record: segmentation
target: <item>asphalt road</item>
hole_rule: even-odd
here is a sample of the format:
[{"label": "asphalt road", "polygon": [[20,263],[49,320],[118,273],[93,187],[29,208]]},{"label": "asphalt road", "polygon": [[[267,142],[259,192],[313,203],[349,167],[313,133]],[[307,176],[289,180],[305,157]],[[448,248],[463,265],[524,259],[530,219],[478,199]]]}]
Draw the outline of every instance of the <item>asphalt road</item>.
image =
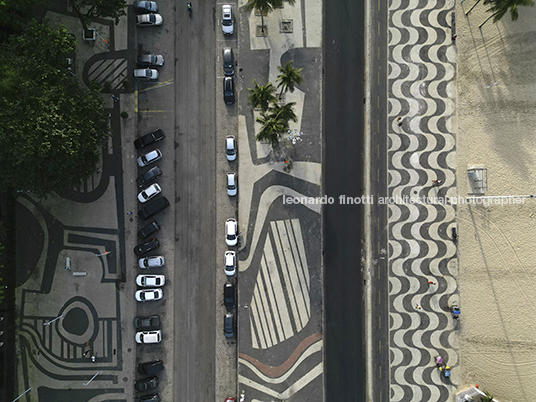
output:
[{"label": "asphalt road", "polygon": [[215,38],[214,23],[214,3],[195,2],[192,17],[188,17],[186,0],[176,3],[175,63],[176,67],[175,82],[176,125],[175,129],[176,173],[176,186],[175,291],[175,312],[174,401],[214,401],[215,353],[214,347],[215,341],[215,236],[215,85],[214,48]]},{"label": "asphalt road", "polygon": [[[372,371],[369,379],[372,383],[372,400],[380,402],[388,401],[390,396],[389,387],[389,305],[388,258],[387,205],[376,202],[371,206],[372,224],[371,233],[372,255],[370,260],[377,263],[371,270],[371,327],[373,336],[372,343]],[[387,113],[388,109],[387,100],[387,78],[388,74],[387,63],[387,6],[385,2],[371,2],[371,25],[376,33],[371,38],[370,56],[371,64],[370,122],[371,136],[371,159],[370,174],[372,178],[371,183],[371,193],[375,200],[387,196],[387,171],[388,167],[386,158],[388,140]]]},{"label": "asphalt road", "polygon": [[363,245],[363,205],[339,205],[339,195],[357,197],[363,195],[363,182],[364,76],[364,1],[333,0],[325,3],[324,59],[324,186],[326,195],[335,198],[335,203],[324,208],[324,271],[326,354],[325,360],[327,401],[365,401],[365,373],[363,276],[360,263]]}]

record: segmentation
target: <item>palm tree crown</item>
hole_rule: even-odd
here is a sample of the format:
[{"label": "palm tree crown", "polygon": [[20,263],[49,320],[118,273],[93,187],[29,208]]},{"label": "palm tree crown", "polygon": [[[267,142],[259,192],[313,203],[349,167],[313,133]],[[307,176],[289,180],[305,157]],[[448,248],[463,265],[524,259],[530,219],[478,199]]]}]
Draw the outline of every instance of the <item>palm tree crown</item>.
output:
[{"label": "palm tree crown", "polygon": [[500,20],[508,11],[510,9],[511,20],[515,21],[519,18],[518,10],[518,6],[534,6],[534,0],[485,0],[483,4],[492,6],[487,10],[493,13],[493,21],[494,23]]},{"label": "palm tree crown", "polygon": [[258,133],[256,137],[256,141],[269,141],[272,147],[273,148],[278,145],[280,139],[283,133],[288,130],[288,122],[287,122],[280,118],[275,117],[272,115],[267,116],[264,112],[256,121],[262,125],[261,129]]},{"label": "palm tree crown", "polygon": [[293,59],[285,64],[285,66],[278,66],[278,70],[282,73],[277,77],[278,84],[278,88],[281,88],[280,98],[284,91],[285,92],[289,91],[294,93],[295,85],[300,85],[303,81],[303,77],[301,76],[301,72],[304,68],[297,69],[293,67]]},{"label": "palm tree crown", "polygon": [[259,86],[255,78],[254,81],[255,87],[246,89],[250,92],[249,99],[249,103],[255,108],[260,108],[264,113],[268,108],[270,103],[276,100],[275,94],[275,89],[271,82],[263,86]]}]

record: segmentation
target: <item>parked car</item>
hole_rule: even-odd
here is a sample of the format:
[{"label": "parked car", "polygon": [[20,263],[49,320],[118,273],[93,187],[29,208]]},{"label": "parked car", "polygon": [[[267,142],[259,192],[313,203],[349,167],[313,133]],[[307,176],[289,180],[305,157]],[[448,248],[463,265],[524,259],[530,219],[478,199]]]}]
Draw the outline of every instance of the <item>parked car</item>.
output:
[{"label": "parked car", "polygon": [[231,313],[227,313],[224,317],[224,334],[226,338],[230,338],[234,336],[234,315]]},{"label": "parked car", "polygon": [[138,12],[146,12],[144,13],[157,12],[158,10],[158,6],[156,2],[152,1],[134,1],[133,6],[135,11]]},{"label": "parked car", "polygon": [[163,298],[163,293],[162,289],[158,288],[157,289],[153,289],[141,290],[136,291],[135,296],[136,300],[140,302],[153,301],[159,300]]},{"label": "parked car", "polygon": [[160,343],[162,338],[162,334],[161,330],[156,330],[152,331],[149,331],[137,332],[135,336],[135,339],[137,343],[145,344],[156,343]]},{"label": "parked car", "polygon": [[155,197],[157,195],[161,193],[161,187],[157,184],[155,183],[143,190],[139,193],[137,198],[140,203],[144,203]]},{"label": "parked car", "polygon": [[158,386],[158,377],[154,376],[155,377],[150,377],[136,381],[134,385],[136,391],[140,392],[144,392],[149,390],[154,389]]},{"label": "parked car", "polygon": [[228,161],[233,161],[236,159],[237,155],[237,146],[235,137],[231,135],[227,135],[229,136],[226,136],[226,156]]},{"label": "parked car", "polygon": [[234,87],[234,82],[233,77],[227,77],[229,76],[223,78],[223,88],[224,100],[227,105],[229,105],[234,104],[235,100]]},{"label": "parked car", "polygon": [[160,230],[160,227],[156,220],[155,220],[150,223],[142,228],[138,233],[139,237],[144,238],[145,238],[154,233]]},{"label": "parked car", "polygon": [[134,253],[138,256],[141,256],[159,248],[160,244],[156,238],[153,238],[153,239],[137,245],[134,249]]},{"label": "parked car", "polygon": [[227,219],[225,226],[226,242],[227,246],[236,246],[238,241],[238,235],[237,230],[238,232],[237,222],[236,220],[231,218],[232,219]]},{"label": "parked car", "polygon": [[141,188],[142,187],[147,184],[155,180],[158,176],[162,175],[162,171],[158,166],[154,166],[146,172],[140,175],[136,180],[137,185]]},{"label": "parked car", "polygon": [[159,149],[155,149],[142,155],[137,159],[137,163],[139,167],[143,167],[153,163],[161,159],[162,159],[162,154],[160,150]]},{"label": "parked car", "polygon": [[224,74],[230,76],[234,75],[234,58],[233,51],[231,47],[226,47],[224,48],[223,49],[223,66]]},{"label": "parked car", "polygon": [[142,208],[138,212],[138,216],[144,220],[160,212],[171,205],[166,197],[159,197],[148,204]]},{"label": "parked car", "polygon": [[236,399],[232,397],[229,397],[225,399],[225,402],[235,402],[236,400]]},{"label": "parked car", "polygon": [[234,308],[235,304],[235,285],[232,283],[228,282],[224,284],[224,304],[228,311],[229,311]]},{"label": "parked car", "polygon": [[137,64],[140,66],[145,67],[162,66],[164,63],[164,58],[162,55],[152,54],[142,54],[137,56]]},{"label": "parked car", "polygon": [[153,375],[163,370],[164,368],[163,361],[161,360],[154,360],[156,361],[143,362],[138,364],[138,373],[141,374]]},{"label": "parked car", "polygon": [[234,32],[234,25],[233,20],[232,9],[231,5],[223,5],[222,8],[222,30],[224,35],[232,35]]},{"label": "parked car", "polygon": [[152,395],[148,395],[140,396],[136,397],[135,402],[161,402],[161,400],[158,394],[150,394]]},{"label": "parked car", "polygon": [[158,329],[160,326],[160,318],[157,314],[149,317],[136,317],[133,321],[133,322],[135,329],[143,331],[144,330]]},{"label": "parked car", "polygon": [[134,77],[139,81],[153,81],[158,79],[159,78],[159,74],[157,70],[155,69],[145,68],[143,69],[135,69],[134,72]]},{"label": "parked car", "polygon": [[165,285],[165,276],[163,275],[149,275],[141,274],[136,277],[136,284],[141,287],[161,287]]},{"label": "parked car", "polygon": [[140,26],[157,26],[162,25],[163,21],[162,15],[158,14],[143,14],[137,16],[137,25]]},{"label": "parked car", "polygon": [[165,260],[163,256],[150,256],[140,259],[139,260],[139,267],[142,269],[149,269],[161,267],[165,265]]},{"label": "parked car", "polygon": [[226,251],[225,254],[224,258],[225,266],[225,274],[229,277],[231,277],[235,275],[236,271],[236,253],[233,251]]},{"label": "parked car", "polygon": [[227,194],[230,196],[236,196],[237,192],[237,187],[236,174],[234,173],[227,173]]},{"label": "parked car", "polygon": [[164,139],[165,137],[163,130],[159,129],[157,129],[136,139],[134,142],[134,144],[137,149],[141,149],[156,142],[158,142]]}]

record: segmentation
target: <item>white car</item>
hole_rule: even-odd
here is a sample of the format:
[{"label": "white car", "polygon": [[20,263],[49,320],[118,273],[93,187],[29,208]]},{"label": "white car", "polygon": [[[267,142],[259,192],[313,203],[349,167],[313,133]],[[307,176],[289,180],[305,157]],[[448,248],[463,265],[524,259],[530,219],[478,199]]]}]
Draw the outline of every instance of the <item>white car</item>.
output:
[{"label": "white car", "polygon": [[232,9],[231,5],[223,5],[222,8],[222,30],[224,35],[232,35],[234,31],[234,25],[233,20]]},{"label": "white car", "polygon": [[162,289],[150,289],[146,290],[142,290],[136,291],[135,296],[136,300],[142,302],[159,300],[163,298],[163,293]]},{"label": "white car", "polygon": [[158,79],[159,78],[159,74],[157,70],[155,69],[146,68],[142,69],[135,69],[134,72],[134,76],[136,80],[141,81],[153,81]]},{"label": "white car", "polygon": [[159,149],[155,149],[155,150],[149,152],[141,156],[137,159],[137,163],[139,167],[143,167],[153,163],[161,159],[162,158],[162,154],[160,150]]},{"label": "white car", "polygon": [[142,344],[156,343],[160,343],[162,338],[162,334],[161,330],[156,330],[152,331],[136,332],[135,338],[136,342]]},{"label": "white car", "polygon": [[160,287],[164,286],[165,282],[165,278],[164,275],[149,275],[141,274],[136,277],[136,282],[138,286],[145,287]]},{"label": "white car", "polygon": [[226,221],[225,226],[226,244],[230,246],[234,246],[237,245],[238,239],[238,235],[237,230],[238,232],[237,221],[231,218]]},{"label": "white car", "polygon": [[162,25],[163,21],[162,15],[158,14],[143,14],[137,16],[137,25],[140,26],[157,26]]},{"label": "white car", "polygon": [[165,265],[165,260],[163,256],[150,256],[140,259],[139,260],[139,267],[142,269],[148,269],[161,267]]},{"label": "white car", "polygon": [[138,198],[139,202],[144,203],[157,195],[162,191],[160,186],[159,185],[155,183],[143,190],[138,194]]},{"label": "white car", "polygon": [[236,140],[234,136],[230,135],[229,135],[227,136],[226,137],[226,156],[228,161],[233,161],[236,159],[237,155],[237,151]]},{"label": "white car", "polygon": [[236,272],[236,253],[233,251],[226,251],[224,261],[225,259],[225,274],[230,277],[234,276]]},{"label": "white car", "polygon": [[236,196],[237,192],[237,186],[236,173],[227,173],[227,192],[229,196]]}]

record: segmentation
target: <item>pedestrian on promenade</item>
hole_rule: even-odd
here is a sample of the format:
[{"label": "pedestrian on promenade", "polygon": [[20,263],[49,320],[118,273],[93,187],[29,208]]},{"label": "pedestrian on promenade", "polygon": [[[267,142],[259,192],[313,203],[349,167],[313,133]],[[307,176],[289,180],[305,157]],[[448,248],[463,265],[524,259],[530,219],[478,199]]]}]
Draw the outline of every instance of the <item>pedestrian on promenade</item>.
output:
[{"label": "pedestrian on promenade", "polygon": [[91,361],[94,362],[96,362],[96,356],[94,355],[91,356]]},{"label": "pedestrian on promenade", "polygon": [[397,119],[397,123],[399,127],[402,126],[402,118],[399,116]]},{"label": "pedestrian on promenade", "polygon": [[102,169],[101,168],[97,168],[97,172],[98,174],[102,173]]},{"label": "pedestrian on promenade", "polygon": [[432,281],[428,281],[429,284],[432,285],[438,285],[436,283]]},{"label": "pedestrian on promenade", "polygon": [[114,101],[114,102],[118,102],[119,101],[119,97],[116,96],[112,94],[111,96]]},{"label": "pedestrian on promenade", "polygon": [[452,41],[455,41],[457,37],[457,34],[454,34],[452,37]]},{"label": "pedestrian on promenade", "polygon": [[443,182],[443,180],[432,180],[432,184],[438,186],[440,186]]},{"label": "pedestrian on promenade", "polygon": [[419,309],[420,311],[421,307],[419,304],[418,304],[416,304],[416,309]]},{"label": "pedestrian on promenade", "polygon": [[133,213],[129,211],[128,213],[127,211],[127,215],[131,215]]}]

